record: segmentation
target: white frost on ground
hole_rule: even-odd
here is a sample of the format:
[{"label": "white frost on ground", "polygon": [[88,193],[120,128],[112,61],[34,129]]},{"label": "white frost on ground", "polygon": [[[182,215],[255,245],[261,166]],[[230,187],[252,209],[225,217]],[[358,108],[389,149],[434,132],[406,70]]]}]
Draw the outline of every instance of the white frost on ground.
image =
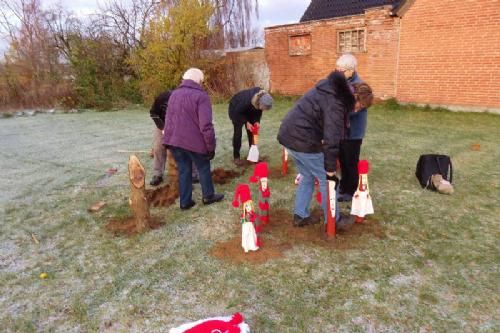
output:
[{"label": "white frost on ground", "polygon": [[412,285],[421,281],[421,278],[419,274],[409,275],[404,275],[400,274],[396,276],[395,276],[390,279],[390,284],[397,287],[406,286]]},{"label": "white frost on ground", "polygon": [[7,273],[11,273],[15,274],[24,271],[29,265],[29,261],[22,257],[22,252],[14,241],[10,240],[6,240],[1,242],[0,243],[0,272]]}]

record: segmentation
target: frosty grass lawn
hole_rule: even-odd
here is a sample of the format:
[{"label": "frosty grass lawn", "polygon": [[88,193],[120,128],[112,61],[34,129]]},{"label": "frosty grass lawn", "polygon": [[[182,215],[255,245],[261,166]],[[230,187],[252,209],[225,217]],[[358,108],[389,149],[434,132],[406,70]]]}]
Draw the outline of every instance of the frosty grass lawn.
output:
[{"label": "frosty grass lawn", "polygon": [[[496,332],[500,331],[499,210],[500,115],[459,113],[399,106],[388,104],[370,109],[368,133],[362,148],[362,157],[371,161],[372,169],[369,178],[375,209],[368,223],[379,223],[384,234],[361,233],[350,238],[352,247],[330,248],[302,241],[286,250],[283,257],[269,260],[262,264],[234,263],[212,257],[209,253],[217,242],[226,241],[238,235],[240,228],[236,210],[230,205],[236,183],[247,179],[249,172],[228,184],[216,187],[228,196],[224,202],[209,206],[202,206],[199,185],[195,186],[196,209],[182,213],[177,206],[151,209],[153,214],[164,217],[165,224],[162,228],[129,238],[113,236],[103,228],[109,219],[128,216],[127,154],[118,150],[150,150],[153,125],[145,108],[115,112],[92,112],[0,119],[0,332],[168,332],[169,328],[188,321],[241,311],[254,332]],[[420,189],[414,174],[415,163],[421,153],[443,153],[451,155],[455,170],[455,194],[447,196]],[[280,121],[293,102],[284,99],[263,116],[260,149],[274,168],[280,164],[280,148],[275,138]],[[216,105],[214,109],[218,147],[213,167],[231,168],[231,125],[226,115],[226,105]],[[286,178],[271,180],[271,214],[277,209],[290,211],[294,203],[293,170]],[[98,213],[87,213],[88,206],[103,199],[107,205]],[[146,153],[138,155],[150,173],[152,161]],[[103,176],[110,167],[118,167],[118,173],[110,177]],[[280,224],[280,216],[270,215],[274,224]],[[472,151],[471,145],[480,143],[480,151]],[[42,272],[48,273],[48,279],[39,279]]]}]

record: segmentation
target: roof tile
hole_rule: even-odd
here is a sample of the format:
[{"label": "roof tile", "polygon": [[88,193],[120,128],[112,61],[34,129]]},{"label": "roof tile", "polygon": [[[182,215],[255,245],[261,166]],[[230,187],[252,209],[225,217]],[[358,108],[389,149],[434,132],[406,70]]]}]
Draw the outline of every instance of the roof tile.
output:
[{"label": "roof tile", "polygon": [[366,9],[385,5],[392,5],[396,8],[402,0],[312,0],[310,4],[304,13],[300,21],[301,22],[339,17],[353,15],[362,14]]}]

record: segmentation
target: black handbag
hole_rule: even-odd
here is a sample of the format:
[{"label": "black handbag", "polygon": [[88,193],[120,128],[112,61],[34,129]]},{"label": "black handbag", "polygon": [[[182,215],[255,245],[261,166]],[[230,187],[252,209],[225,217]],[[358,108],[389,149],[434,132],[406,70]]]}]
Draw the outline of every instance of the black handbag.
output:
[{"label": "black handbag", "polygon": [[432,154],[426,154],[420,156],[416,167],[416,176],[420,184],[423,188],[427,188],[434,189],[431,180],[432,175],[437,174],[441,174],[443,178],[452,183],[453,173],[452,163],[450,157],[446,155]]}]

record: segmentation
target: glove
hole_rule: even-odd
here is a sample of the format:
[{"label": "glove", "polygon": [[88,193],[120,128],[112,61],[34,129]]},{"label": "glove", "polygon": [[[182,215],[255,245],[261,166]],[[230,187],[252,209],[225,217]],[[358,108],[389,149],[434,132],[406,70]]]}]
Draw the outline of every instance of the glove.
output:
[{"label": "glove", "polygon": [[205,155],[205,158],[210,161],[215,157],[215,151],[213,151],[209,152],[209,153]]},{"label": "glove", "polygon": [[336,175],[335,173],[331,176],[330,177],[327,173],[327,180],[332,181],[336,182],[335,183],[335,187],[336,191],[339,185],[339,179]]}]

